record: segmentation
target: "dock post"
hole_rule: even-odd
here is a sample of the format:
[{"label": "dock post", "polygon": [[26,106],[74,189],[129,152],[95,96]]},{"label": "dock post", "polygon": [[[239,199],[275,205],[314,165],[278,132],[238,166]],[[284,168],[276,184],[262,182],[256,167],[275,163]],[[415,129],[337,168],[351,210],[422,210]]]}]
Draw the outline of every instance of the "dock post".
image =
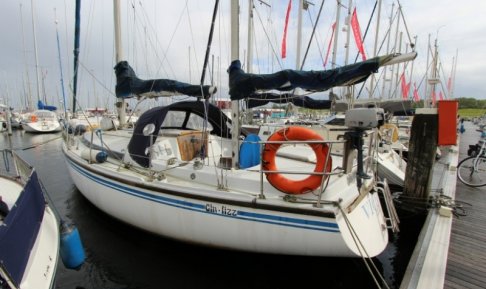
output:
[{"label": "dock post", "polygon": [[419,109],[414,118],[412,124],[410,140],[409,144],[408,161],[405,176],[405,184],[402,203],[405,210],[424,211],[427,209],[427,200],[429,196],[432,177],[432,171],[437,154],[438,134],[438,117],[436,109],[431,108],[427,109]]}]

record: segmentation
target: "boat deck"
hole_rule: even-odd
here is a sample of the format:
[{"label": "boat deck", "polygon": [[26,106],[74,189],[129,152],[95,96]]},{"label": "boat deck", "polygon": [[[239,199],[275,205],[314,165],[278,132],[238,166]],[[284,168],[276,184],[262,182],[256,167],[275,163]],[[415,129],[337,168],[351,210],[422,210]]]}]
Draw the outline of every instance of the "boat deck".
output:
[{"label": "boat deck", "polygon": [[[453,218],[446,272],[444,283],[444,288],[486,288],[486,187],[478,188],[471,188],[458,181],[456,187],[456,200],[465,202],[471,204],[471,206],[465,206],[467,215]],[[468,145],[476,143],[479,138],[479,132],[475,131],[476,126],[469,122],[466,122],[466,131],[461,137],[459,161],[467,156]]]}]

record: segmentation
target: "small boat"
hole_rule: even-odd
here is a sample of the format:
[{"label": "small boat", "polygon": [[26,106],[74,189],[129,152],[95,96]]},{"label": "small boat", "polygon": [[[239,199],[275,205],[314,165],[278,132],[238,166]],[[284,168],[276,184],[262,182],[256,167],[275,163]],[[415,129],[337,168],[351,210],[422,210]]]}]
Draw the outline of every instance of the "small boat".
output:
[{"label": "small boat", "polygon": [[36,110],[30,114],[30,117],[24,122],[22,124],[23,129],[27,132],[34,133],[47,133],[58,132],[62,130],[62,127],[59,121],[55,112],[47,110]]},{"label": "small boat", "polygon": [[[60,232],[57,218],[54,212],[46,201],[35,170],[12,151],[8,151],[16,165],[13,176],[2,172],[0,176],[0,185],[1,189],[0,195],[0,288],[34,288],[38,289],[53,288],[60,251]],[[8,154],[3,154],[4,159]]]}]

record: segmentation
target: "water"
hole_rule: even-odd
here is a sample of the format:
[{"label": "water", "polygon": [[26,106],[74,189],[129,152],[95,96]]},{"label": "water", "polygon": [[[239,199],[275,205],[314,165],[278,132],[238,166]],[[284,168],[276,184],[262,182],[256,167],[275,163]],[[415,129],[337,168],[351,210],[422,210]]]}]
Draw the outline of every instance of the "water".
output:
[{"label": "water", "polygon": [[[61,148],[61,134],[31,134],[20,131],[13,131],[12,143],[17,152],[37,170],[40,178],[62,218],[77,225],[86,251],[86,262],[78,271],[65,269],[60,260],[57,270],[56,288],[94,288],[128,288],[253,288],[378,288],[361,258],[331,258],[284,256],[246,253],[212,249],[179,242],[147,233],[122,223],[101,212],[84,198],[74,185],[68,174]],[[372,259],[378,270],[384,277],[390,288],[398,288],[417,238],[420,226],[414,217],[412,221],[402,219],[401,233],[390,237],[390,243],[385,251],[378,257]],[[7,136],[5,132],[0,137],[0,148],[8,147]]]}]

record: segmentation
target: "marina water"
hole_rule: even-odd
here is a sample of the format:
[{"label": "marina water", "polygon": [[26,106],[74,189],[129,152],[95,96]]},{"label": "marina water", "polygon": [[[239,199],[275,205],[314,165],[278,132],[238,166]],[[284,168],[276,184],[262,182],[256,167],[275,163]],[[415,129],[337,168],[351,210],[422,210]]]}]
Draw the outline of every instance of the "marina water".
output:
[{"label": "marina water", "polygon": [[[56,287],[65,289],[132,288],[294,288],[322,288],[322,283],[326,284],[325,288],[378,288],[361,258],[330,258],[272,255],[247,253],[208,248],[180,242],[150,234],[122,223],[103,213],[86,200],[76,188],[68,174],[61,148],[61,134],[30,134],[18,129],[11,137],[13,147],[22,157],[36,168],[40,179],[63,218],[75,224],[79,231],[86,253],[86,262],[76,271],[65,269],[60,261],[57,270]],[[421,226],[421,218],[401,218],[400,233],[395,235],[390,234],[391,241],[385,251],[376,258],[372,259],[390,288],[398,288],[415,245]],[[3,132],[0,136],[0,148],[8,148],[7,134]]]}]

